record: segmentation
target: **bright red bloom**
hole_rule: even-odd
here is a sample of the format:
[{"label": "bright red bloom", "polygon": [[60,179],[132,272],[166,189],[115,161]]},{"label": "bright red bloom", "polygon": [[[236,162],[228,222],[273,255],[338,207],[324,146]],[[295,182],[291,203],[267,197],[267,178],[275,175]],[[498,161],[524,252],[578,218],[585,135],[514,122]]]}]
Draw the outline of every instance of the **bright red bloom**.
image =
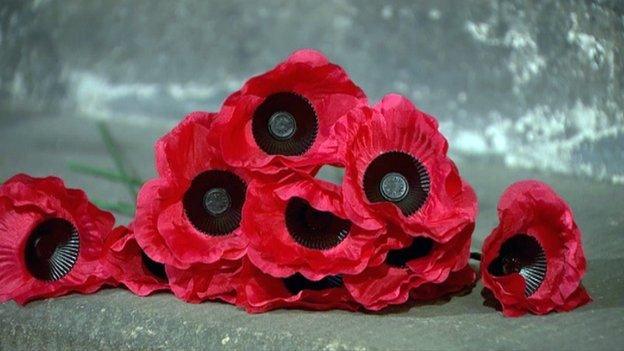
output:
[{"label": "bright red bloom", "polygon": [[[467,266],[470,253],[470,240],[475,225],[471,223],[446,243],[438,242],[425,235],[408,235],[395,228],[390,229],[389,235],[399,238],[403,243],[403,248],[389,251],[385,257],[385,261],[380,265],[368,267],[365,271],[357,275],[344,275],[344,284],[355,300],[370,310],[379,310],[391,305],[401,304],[407,301],[411,294],[419,299],[427,299],[437,297],[431,291],[442,293],[446,292],[468,280],[466,272],[454,274],[461,271]],[[453,284],[446,282],[453,277]],[[437,291],[430,286],[437,285]],[[439,284],[447,284],[440,288]]]},{"label": "bright red bloom", "polygon": [[67,189],[61,179],[54,177],[34,178],[20,173],[0,186],[0,302],[12,299],[20,304],[24,304],[32,300],[59,296],[72,292],[93,293],[105,284],[113,282],[103,264],[104,248],[104,239],[114,225],[114,218],[110,213],[102,211],[90,203],[82,190]]},{"label": "bright red bloom", "polygon": [[259,313],[281,308],[298,308],[312,310],[321,310],[340,309],[354,311],[359,308],[344,287],[340,276],[328,276],[316,281],[309,280],[299,274],[284,278],[277,278],[263,272],[247,260],[244,260],[240,276],[239,291],[236,304],[250,313]]},{"label": "bright red bloom", "polygon": [[225,260],[221,260],[211,264],[196,264],[184,269],[180,269],[170,266],[166,267],[171,289],[177,297],[184,301],[191,303],[200,303],[209,300],[219,300],[233,304],[236,302],[236,294],[238,281],[241,269],[241,260],[231,261]]},{"label": "bright red bloom", "polygon": [[320,52],[306,49],[295,52],[284,61],[271,70],[248,80],[241,89],[228,97],[224,104],[224,108],[231,109],[231,115],[223,114],[218,118],[219,124],[224,126],[221,141],[224,158],[230,165],[268,173],[276,173],[285,167],[311,170],[317,165],[323,164],[333,156],[337,147],[336,141],[331,138],[331,128],[338,118],[354,107],[366,104],[367,100],[363,91],[350,80],[346,72],[340,67],[331,63]]},{"label": "bright red bloom", "polygon": [[569,205],[546,184],[533,180],[525,180],[511,185],[503,194],[498,205],[499,224],[486,239],[483,246],[481,268],[484,286],[491,291],[502,307],[504,316],[520,316],[527,312],[538,314],[545,314],[552,311],[569,311],[592,300],[580,282],[586,270],[586,263],[581,242],[581,232],[575,222]]},{"label": "bright red bloom", "polygon": [[347,273],[354,274],[361,272],[382,249],[378,244],[382,232],[364,230],[347,220],[343,210],[340,188],[334,184],[313,178],[305,174],[293,174],[277,184],[267,183],[253,187],[249,193],[247,203],[244,210],[242,227],[249,237],[248,255],[250,260],[263,271],[277,277],[286,277],[299,272],[308,279],[318,280],[325,276]]},{"label": "bright red bloom", "polygon": [[203,112],[194,112],[189,115],[177,126],[158,141],[155,147],[156,157],[156,166],[159,177],[144,184],[138,196],[136,216],[134,226],[136,240],[149,256],[156,261],[181,268],[186,268],[195,263],[212,263],[222,259],[234,260],[244,256],[248,241],[240,228],[241,213],[245,200],[249,178],[245,171],[228,166],[223,162],[215,132],[211,129],[215,114]]},{"label": "bright red bloom", "polygon": [[166,274],[164,265],[154,261],[147,256],[139,246],[134,237],[132,230],[123,226],[119,226],[112,231],[106,238],[106,244],[108,251],[106,261],[109,270],[115,281],[124,285],[135,294],[141,296],[146,296],[154,292],[159,291],[169,290],[168,278]]},{"label": "bright red bloom", "polygon": [[336,124],[335,133],[344,146],[339,153],[345,156],[345,174],[343,185],[345,209],[349,218],[362,227],[372,229],[384,227],[387,222],[393,223],[409,233],[423,233],[443,242],[448,240],[470,223],[474,223],[477,212],[477,199],[469,184],[461,178],[455,165],[447,156],[448,142],[438,130],[438,124],[434,118],[418,110],[407,98],[393,94],[384,97],[373,109],[365,107],[353,110]]}]

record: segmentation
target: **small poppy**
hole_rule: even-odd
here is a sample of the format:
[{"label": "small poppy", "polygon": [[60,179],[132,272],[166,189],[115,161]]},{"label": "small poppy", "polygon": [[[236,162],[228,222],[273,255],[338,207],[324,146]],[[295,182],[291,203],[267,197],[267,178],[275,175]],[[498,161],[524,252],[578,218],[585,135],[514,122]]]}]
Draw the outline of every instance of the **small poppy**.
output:
[{"label": "small poppy", "polygon": [[513,184],[505,190],[498,204],[498,212],[499,224],[485,240],[482,251],[481,272],[484,285],[498,302],[505,316],[519,316],[529,312],[536,314],[544,314],[554,311],[568,311],[588,303],[591,299],[581,282],[586,269],[586,262],[581,241],[581,232],[575,222],[572,211],[567,203],[550,186],[535,180],[525,180]]},{"label": "small poppy", "polygon": [[20,304],[24,304],[32,300],[59,296],[72,292],[93,293],[106,284],[114,283],[104,264],[105,247],[104,242],[106,235],[113,229],[114,217],[110,213],[100,210],[90,202],[82,190],[66,188],[62,180],[56,177],[34,178],[22,173],[13,177],[0,186],[0,301],[14,300]]}]

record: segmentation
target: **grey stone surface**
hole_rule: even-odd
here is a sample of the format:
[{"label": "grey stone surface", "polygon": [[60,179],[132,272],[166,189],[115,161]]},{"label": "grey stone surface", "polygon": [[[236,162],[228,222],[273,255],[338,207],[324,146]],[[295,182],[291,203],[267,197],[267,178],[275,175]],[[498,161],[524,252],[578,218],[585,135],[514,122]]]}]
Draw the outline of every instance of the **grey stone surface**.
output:
[{"label": "grey stone surface", "polygon": [[349,71],[355,81],[363,87],[373,102],[388,92],[399,92],[413,99],[415,103],[440,118],[445,133],[454,139],[454,153],[498,155],[510,166],[546,169],[624,183],[624,60],[624,3],[620,0],[566,0],[544,1],[522,0],[365,1],[351,0],[305,1],[190,0],[180,1],[152,0],[91,1],[5,0],[0,5],[0,108],[48,110],[54,106],[101,118],[146,122],[157,117],[175,119],[193,109],[217,109],[225,96],[235,90],[249,76],[267,70],[295,49],[306,47],[318,48]]},{"label": "grey stone surface", "polygon": [[[431,304],[398,308],[382,314],[356,313],[338,311],[316,312],[281,310],[259,315],[248,315],[234,307],[219,303],[185,304],[169,294],[159,294],[145,298],[135,297],[125,290],[110,289],[86,296],[76,295],[36,302],[21,307],[11,302],[0,305],[0,350],[33,349],[293,349],[343,350],[413,349],[553,349],[560,350],[619,349],[624,342],[624,243],[622,239],[624,195],[624,187],[590,180],[534,171],[510,170],[495,162],[484,162],[480,159],[462,158],[459,164],[461,172],[474,186],[479,196],[481,211],[472,246],[478,250],[485,236],[496,223],[495,205],[502,190],[513,181],[533,177],[550,183],[569,201],[584,232],[583,239],[589,263],[585,283],[595,302],[569,313],[508,319],[482,304],[479,284],[470,294]],[[0,131],[0,180],[22,171],[38,175],[57,174],[65,178],[70,186],[84,187],[91,196],[113,200],[124,200],[128,197],[123,187],[70,173],[65,165],[68,160],[80,160],[112,167],[94,125],[76,118],[48,116],[44,118],[7,118]],[[142,177],[153,175],[151,143],[168,127],[154,123],[150,126],[134,127],[122,124],[113,125],[111,130]]]}]

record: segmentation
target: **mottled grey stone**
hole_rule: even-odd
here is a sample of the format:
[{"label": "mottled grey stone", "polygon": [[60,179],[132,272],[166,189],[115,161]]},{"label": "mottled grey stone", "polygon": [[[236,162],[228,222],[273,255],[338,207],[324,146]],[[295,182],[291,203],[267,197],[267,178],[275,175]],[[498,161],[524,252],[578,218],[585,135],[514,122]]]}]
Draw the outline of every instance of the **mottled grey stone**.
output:
[{"label": "mottled grey stone", "polygon": [[500,156],[507,165],[584,175],[624,183],[624,18],[624,2],[616,0],[502,1],[498,0],[436,1],[358,1],[354,0],[308,1],[203,1],[199,0],[45,1],[4,0],[0,4],[0,104],[3,108],[48,110],[54,106],[79,111],[83,115],[120,120],[163,118],[176,119],[193,109],[218,109],[223,99],[250,76],[267,70],[295,49],[306,47],[321,49],[332,60],[345,67],[374,103],[387,92],[398,92],[411,98],[417,105],[440,118],[444,132],[451,138],[454,153]]}]

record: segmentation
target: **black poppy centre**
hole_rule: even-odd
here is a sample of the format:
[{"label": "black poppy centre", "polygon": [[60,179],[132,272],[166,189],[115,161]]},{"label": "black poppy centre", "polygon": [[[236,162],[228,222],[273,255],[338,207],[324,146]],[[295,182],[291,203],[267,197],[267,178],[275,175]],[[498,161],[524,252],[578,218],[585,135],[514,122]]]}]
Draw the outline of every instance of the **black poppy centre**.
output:
[{"label": "black poppy centre", "polygon": [[546,277],[547,267],[547,263],[545,251],[538,241],[533,237],[523,233],[515,235],[504,242],[500,249],[499,256],[490,263],[488,270],[493,276],[503,276],[516,273],[521,275],[525,281],[525,288],[524,292],[527,297],[533,295],[539,288]]},{"label": "black poppy centre", "polygon": [[291,92],[280,92],[269,96],[256,108],[252,120],[252,131],[256,144],[265,152],[270,155],[296,156],[304,154],[312,145],[316,138],[318,130],[318,117],[311,103],[304,96]]},{"label": "black poppy centre", "polygon": [[343,280],[341,276],[337,275],[333,275],[327,276],[317,281],[309,280],[299,273],[297,273],[289,277],[283,279],[283,282],[287,290],[293,295],[295,295],[304,290],[321,291],[323,290],[341,287],[343,286]]},{"label": "black poppy centre", "polygon": [[311,249],[324,250],[330,249],[337,246],[348,236],[351,225],[350,221],[341,218],[329,212],[324,211],[320,211],[314,208],[304,199],[297,197],[293,197],[288,201],[285,212],[285,220],[287,229],[292,238],[298,243],[303,246]]},{"label": "black poppy centre", "polygon": [[70,222],[61,218],[51,218],[43,221],[34,228],[31,232],[25,247],[25,258],[26,266],[31,275],[39,280],[46,281],[55,281],[60,279],[67,275],[74,267],[78,258],[79,252],[79,235],[75,226]]},{"label": "black poppy centre", "polygon": [[363,186],[366,197],[372,203],[387,202],[394,203],[401,211],[404,216],[409,216],[415,213],[423,206],[427,199],[430,189],[430,176],[425,166],[418,160],[409,154],[402,152],[393,151],[384,153],[377,157],[369,164],[364,173],[363,180]]},{"label": "black poppy centre", "polygon": [[390,266],[400,268],[406,268],[408,262],[417,259],[427,256],[430,253],[434,246],[434,242],[432,239],[425,237],[415,237],[409,246],[401,249],[391,250],[387,254],[385,263]]},{"label": "black poppy centre", "polygon": [[216,236],[228,235],[240,226],[242,208],[245,200],[246,192],[246,184],[241,178],[232,172],[221,170],[210,170],[200,174],[194,178],[184,195],[183,200],[184,210],[188,219],[197,230],[207,235]]}]

